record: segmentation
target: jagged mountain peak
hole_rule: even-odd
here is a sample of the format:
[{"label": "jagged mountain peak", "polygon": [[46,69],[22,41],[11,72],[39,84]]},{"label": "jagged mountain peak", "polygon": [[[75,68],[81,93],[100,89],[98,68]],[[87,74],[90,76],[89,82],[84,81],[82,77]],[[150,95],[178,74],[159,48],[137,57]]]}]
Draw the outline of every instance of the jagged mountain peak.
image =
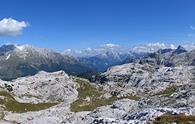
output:
[{"label": "jagged mountain peak", "polygon": [[177,47],[178,48],[174,50],[173,53],[174,54],[178,54],[183,53],[188,51],[183,47],[180,45]]},{"label": "jagged mountain peak", "polygon": [[33,48],[33,46],[28,44],[24,44],[22,45],[14,45],[17,49],[22,50],[26,49],[27,48]]},{"label": "jagged mountain peak", "polygon": [[55,57],[55,54],[61,54],[50,49],[44,48],[35,47],[35,46],[27,44],[18,45],[16,44],[5,44],[7,45],[2,45],[0,48],[0,53],[3,55],[14,54],[14,56],[21,56],[22,58],[26,58],[23,56],[31,56],[35,55],[46,57],[48,58]]},{"label": "jagged mountain peak", "polygon": [[103,71],[109,67],[113,65],[119,64],[123,62],[128,56],[130,52],[128,51],[131,50],[127,48],[119,45],[117,44],[107,43],[109,44],[104,44],[99,46],[99,47],[92,48],[88,48],[83,50],[78,51],[74,51],[69,49],[65,50],[64,54],[67,54],[72,56],[76,58],[79,62],[84,64],[85,65],[97,71]]},{"label": "jagged mountain peak", "polygon": [[109,44],[104,44],[99,46],[99,47],[92,48],[88,48],[83,50],[74,50],[76,51],[69,49],[65,50],[64,53],[65,54],[66,54],[76,57],[87,57],[98,56],[102,56],[102,55],[104,56],[108,54],[117,54],[128,53],[129,51],[129,49],[124,47],[117,44],[107,43]]},{"label": "jagged mountain peak", "polygon": [[186,50],[183,46],[179,45],[176,50]]},{"label": "jagged mountain peak", "polygon": [[2,45],[0,48],[0,53],[2,54],[12,51],[16,48],[15,45],[9,44],[11,45]]},{"label": "jagged mountain peak", "polygon": [[50,52],[55,52],[53,50],[45,48],[42,48],[36,47],[32,45],[26,44],[22,44],[24,45],[15,45],[16,48],[21,51],[29,50],[34,51],[40,52],[44,51],[47,52],[45,51]]},{"label": "jagged mountain peak", "polygon": [[[85,67],[74,58],[67,55],[62,55],[61,53],[53,51],[54,50],[48,49],[35,47],[27,44],[21,45],[10,44],[8,45],[3,45],[0,49],[0,62],[1,66],[0,71],[0,78],[6,80],[8,80],[23,76],[31,75],[37,73],[37,72],[42,70],[46,71],[51,72],[62,70],[63,70],[70,74],[79,74],[86,71],[91,70],[87,67]],[[4,70],[8,70],[9,67],[9,72]]]},{"label": "jagged mountain peak", "polygon": [[0,51],[8,52],[13,51],[22,51],[28,49],[35,49],[37,48],[33,46],[28,44],[24,44],[20,45],[16,44],[7,44],[0,46]]}]

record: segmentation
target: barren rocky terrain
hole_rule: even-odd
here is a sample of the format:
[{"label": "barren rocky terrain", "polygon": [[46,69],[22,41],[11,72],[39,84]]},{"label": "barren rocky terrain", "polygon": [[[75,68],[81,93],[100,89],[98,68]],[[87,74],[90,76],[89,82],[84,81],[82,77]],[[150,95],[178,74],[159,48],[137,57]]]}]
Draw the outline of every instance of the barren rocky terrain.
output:
[{"label": "barren rocky terrain", "polygon": [[[133,62],[114,66],[108,69],[105,72],[94,75],[90,80],[66,74],[64,71],[50,72],[41,71],[35,75],[24,77],[20,77],[14,80],[8,81],[0,80],[0,123],[7,124],[149,124],[191,124],[195,123],[195,77],[194,56],[190,56],[189,61],[187,55],[194,55],[194,51],[185,51],[179,47],[178,49],[169,51],[169,53],[155,53],[155,56],[149,56]],[[170,59],[171,66],[166,65]],[[177,51],[181,49],[181,53]]]}]

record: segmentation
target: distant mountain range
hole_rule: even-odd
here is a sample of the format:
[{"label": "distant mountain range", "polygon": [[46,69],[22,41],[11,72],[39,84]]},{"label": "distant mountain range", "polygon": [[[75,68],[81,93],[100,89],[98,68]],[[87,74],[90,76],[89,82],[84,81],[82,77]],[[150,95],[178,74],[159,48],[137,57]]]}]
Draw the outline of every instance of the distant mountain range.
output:
[{"label": "distant mountain range", "polygon": [[48,49],[44,49],[38,48],[28,45],[19,45],[21,46],[13,45],[4,45],[0,47],[0,78],[6,80],[10,80],[18,77],[30,75],[34,74],[41,70],[42,70],[50,72],[56,71],[63,70],[68,73],[74,75],[82,73],[86,71],[89,71],[89,69],[80,64],[77,60],[72,57],[58,53]]},{"label": "distant mountain range", "polygon": [[131,54],[129,49],[127,48],[122,47],[118,45],[112,44],[106,44],[99,47],[93,49],[89,48],[84,50],[78,51],[65,51],[65,54],[67,54],[74,57],[75,58],[81,63],[99,72],[100,71],[104,71],[109,67],[118,64],[122,64],[127,57]]},{"label": "distant mountain range", "polygon": [[[188,47],[181,45],[168,47],[161,44],[154,44],[139,46],[132,49],[128,49],[112,44],[108,44],[98,48],[81,51],[77,54],[73,54],[65,52],[61,53],[46,49],[38,48],[28,45],[4,45],[0,47],[0,78],[4,79],[0,81],[0,108],[3,114],[2,119],[0,119],[0,123],[9,123],[13,122],[20,123],[46,123],[50,122],[56,124],[62,123],[79,124],[114,123],[118,124],[135,123],[139,124],[168,122],[163,120],[163,116],[168,117],[172,116],[174,123],[179,122],[174,118],[180,117],[184,117],[183,122],[195,123],[189,119],[195,118],[195,91],[195,50],[192,46]],[[11,80],[12,81],[2,81],[4,80]],[[71,74],[70,76],[64,72]],[[20,78],[16,77],[27,76]]]},{"label": "distant mountain range", "polygon": [[[142,45],[132,48],[133,49],[123,47],[113,44],[106,44],[99,47],[93,49],[89,48],[85,50],[77,51],[66,50],[62,53],[56,52],[49,49],[39,48],[29,45],[14,45],[12,44],[0,46],[0,79],[7,80],[14,79],[18,77],[36,74],[37,72],[42,70],[46,71],[51,72],[62,70],[69,74],[84,77],[90,76],[99,72],[102,72],[106,70],[110,67],[116,65],[138,61],[143,62],[152,62],[157,64],[162,63],[166,65],[172,65],[180,63],[180,58],[189,58],[190,61],[186,60],[189,64],[193,64],[195,60],[189,56],[194,56],[194,52],[191,51],[194,49],[194,45],[184,45],[185,47],[180,46],[176,49],[175,45],[166,45],[158,43],[153,44]],[[184,48],[189,48],[189,52]]]},{"label": "distant mountain range", "polygon": [[180,46],[178,46],[177,49],[159,49],[157,52],[151,53],[146,54],[141,60],[140,58],[140,63],[147,63],[155,65],[164,65],[169,67],[172,66],[172,67],[177,66],[184,65],[191,66],[189,65],[194,66],[195,64],[195,50],[187,51],[184,47]]}]

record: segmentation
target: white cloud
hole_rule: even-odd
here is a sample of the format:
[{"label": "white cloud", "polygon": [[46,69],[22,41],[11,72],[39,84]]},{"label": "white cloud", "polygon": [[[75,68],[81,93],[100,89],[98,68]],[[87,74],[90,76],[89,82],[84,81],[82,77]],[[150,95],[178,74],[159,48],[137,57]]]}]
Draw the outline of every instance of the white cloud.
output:
[{"label": "white cloud", "polygon": [[139,45],[133,48],[132,50],[136,52],[155,52],[160,49],[166,49],[167,48],[176,49],[176,46],[173,44],[166,44],[158,42],[154,43],[151,43]]},{"label": "white cloud", "polygon": [[16,36],[22,33],[22,30],[28,26],[28,25],[29,24],[24,21],[18,21],[11,18],[5,18],[1,20],[0,21],[0,35],[3,36]]},{"label": "white cloud", "polygon": [[70,49],[66,49],[61,53],[64,54],[68,54],[68,55],[73,51]]},{"label": "white cloud", "polygon": [[186,35],[189,37],[194,37],[195,35],[194,33],[190,33]]},{"label": "white cloud", "polygon": [[120,45],[111,43],[107,43],[109,44],[104,44],[100,46],[105,47],[111,48],[120,47]]},{"label": "white cloud", "polygon": [[189,51],[194,50],[195,50],[195,43],[185,43],[187,44],[182,44],[182,45],[185,49]]},{"label": "white cloud", "polygon": [[163,43],[156,42],[158,43],[148,43],[147,46],[150,47],[165,48],[167,46]]},{"label": "white cloud", "polygon": [[190,28],[191,30],[195,30],[195,27],[191,25]]},{"label": "white cloud", "polygon": [[91,51],[93,49],[89,47],[90,48],[88,48],[85,50]]},{"label": "white cloud", "polygon": [[65,52],[71,52],[73,50],[69,49],[66,49]]},{"label": "white cloud", "polygon": [[170,48],[172,49],[176,49],[177,48],[174,44],[170,44]]}]

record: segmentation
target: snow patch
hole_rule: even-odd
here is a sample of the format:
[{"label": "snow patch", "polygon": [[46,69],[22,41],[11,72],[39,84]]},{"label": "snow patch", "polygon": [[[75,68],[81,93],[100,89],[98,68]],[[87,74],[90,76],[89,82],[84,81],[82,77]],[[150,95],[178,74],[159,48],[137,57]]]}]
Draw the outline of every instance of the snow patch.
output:
[{"label": "snow patch", "polygon": [[6,60],[8,60],[9,59],[11,55],[9,53],[8,56],[7,55]]}]

